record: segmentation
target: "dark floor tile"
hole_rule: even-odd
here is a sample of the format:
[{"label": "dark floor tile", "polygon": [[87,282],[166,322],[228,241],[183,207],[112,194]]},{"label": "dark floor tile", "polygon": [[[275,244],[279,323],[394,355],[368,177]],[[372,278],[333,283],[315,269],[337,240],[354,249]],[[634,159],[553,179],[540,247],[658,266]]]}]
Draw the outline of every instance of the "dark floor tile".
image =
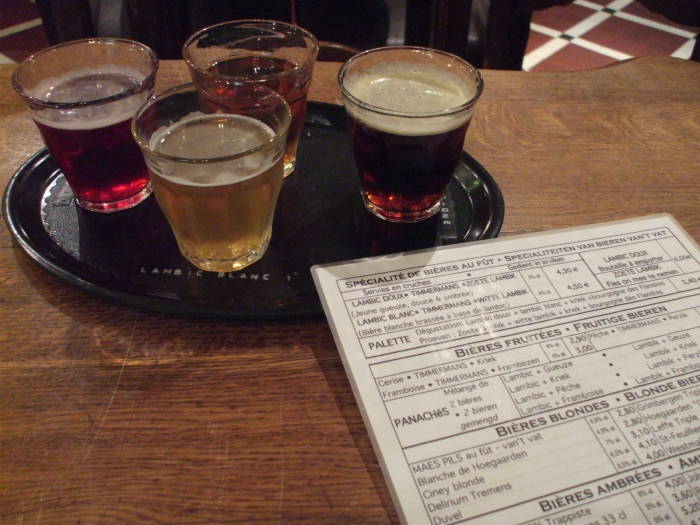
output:
[{"label": "dark floor tile", "polygon": [[553,38],[543,34],[536,31],[530,31],[530,32],[526,49],[526,54],[530,52],[544,44]]},{"label": "dark floor tile", "polygon": [[676,51],[688,39],[616,17],[611,17],[580,36],[584,39],[633,56],[654,56],[669,55]]},{"label": "dark floor tile", "polygon": [[563,32],[573,26],[597,12],[596,11],[585,7],[574,4],[569,5],[557,6],[534,12],[532,18],[532,22],[537,24]]},{"label": "dark floor tile", "polygon": [[37,8],[33,3],[28,0],[1,0],[2,6],[0,9],[0,30],[9,27],[34,19],[39,18],[39,13]]},{"label": "dark floor tile", "polygon": [[586,49],[574,44],[570,44],[559,51],[541,62],[532,68],[531,71],[539,72],[552,71],[567,71],[582,70],[600,67],[616,62],[616,59]]},{"label": "dark floor tile", "polygon": [[23,60],[34,52],[44,48],[48,46],[47,38],[42,26],[38,26],[33,28],[0,38],[0,53],[1,53],[18,62]]}]

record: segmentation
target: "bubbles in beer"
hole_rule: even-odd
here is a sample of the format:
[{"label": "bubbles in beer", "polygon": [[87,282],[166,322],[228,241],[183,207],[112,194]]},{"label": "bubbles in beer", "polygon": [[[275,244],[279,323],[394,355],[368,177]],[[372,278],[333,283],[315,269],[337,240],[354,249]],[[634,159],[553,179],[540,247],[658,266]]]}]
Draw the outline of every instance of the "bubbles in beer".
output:
[{"label": "bubbles in beer", "polygon": [[[84,69],[72,71],[63,76],[44,79],[30,91],[31,97],[50,103],[59,103],[72,104],[97,101],[124,93],[138,85],[145,77],[143,73],[133,69],[107,65],[97,69]],[[84,107],[60,108],[45,108],[33,114],[33,118],[42,124],[62,129],[83,130],[102,128],[130,119],[147,97],[149,92],[146,91],[103,104],[98,103]]]},{"label": "bubbles in beer", "polygon": [[[263,122],[247,116],[231,114],[206,114],[197,112],[190,115],[173,126],[164,127],[155,132],[151,138],[149,146],[160,153],[176,157],[199,160],[224,158],[247,152],[274,140],[275,132]],[[250,178],[270,168],[276,157],[275,152],[265,148],[261,151],[223,162],[203,163],[180,163],[168,172],[159,171],[159,175],[176,183],[195,186],[208,186],[228,184]]]},{"label": "bubbles in beer", "polygon": [[436,67],[424,66],[419,69],[409,65],[402,67],[401,63],[385,63],[374,67],[364,74],[349,80],[347,88],[354,96],[372,105],[389,110],[414,113],[434,113],[458,107],[470,99],[473,93],[467,93],[466,86],[451,75]]},{"label": "bubbles in beer", "polygon": [[82,70],[74,71],[67,75],[60,77],[56,80],[52,79],[45,80],[36,87],[35,91],[39,97],[48,102],[69,103],[94,101],[122,93],[140,82],[134,75],[135,71],[122,68],[107,67],[98,71],[88,70]]},{"label": "bubbles in beer", "polygon": [[149,147],[161,155],[145,155],[150,168],[157,200],[174,232],[181,253],[200,268],[213,271],[232,271],[245,267],[261,257],[270,241],[274,209],[282,183],[284,142],[270,127],[255,118],[234,114],[208,114],[197,111],[185,116],[175,124],[168,124],[157,130],[149,139]]},{"label": "bubbles in beer", "polygon": [[425,135],[445,132],[460,126],[472,115],[470,110],[452,112],[472,99],[476,93],[474,86],[466,83],[461,78],[442,69],[428,64],[417,65],[407,62],[384,62],[375,65],[366,71],[344,78],[344,87],[352,96],[366,104],[388,112],[409,113],[411,117],[373,113],[353,104],[346,104],[347,111],[354,117],[369,126],[386,132],[408,136],[413,135]]}]

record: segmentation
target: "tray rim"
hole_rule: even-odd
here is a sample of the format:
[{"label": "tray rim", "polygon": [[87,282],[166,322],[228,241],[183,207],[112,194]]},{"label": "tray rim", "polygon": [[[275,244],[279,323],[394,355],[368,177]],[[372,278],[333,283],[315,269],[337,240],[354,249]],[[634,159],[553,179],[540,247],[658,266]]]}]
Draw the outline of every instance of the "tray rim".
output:
[{"label": "tray rim", "polygon": [[[45,270],[71,286],[122,305],[139,309],[149,313],[167,314],[182,317],[216,318],[237,321],[251,321],[282,322],[297,319],[310,319],[323,317],[323,310],[320,300],[316,307],[302,307],[274,312],[243,309],[230,310],[220,306],[152,295],[146,296],[112,288],[92,282],[62,266],[52,255],[42,252],[32,241],[32,236],[25,231],[11,212],[11,198],[28,170],[32,170],[32,166],[52,160],[47,148],[43,147],[22,162],[15,171],[4,189],[2,200],[2,212],[3,218],[12,236],[26,254]],[[495,238],[499,235],[505,215],[505,203],[499,186],[489,172],[473,157],[463,149],[462,156],[478,175],[486,181],[484,187],[493,204],[493,211],[478,240]],[[320,102],[309,101],[308,105],[336,112],[342,105]],[[59,168],[55,168],[45,180],[44,189],[57,178],[62,175]],[[37,216],[40,220],[40,202],[37,202]],[[66,257],[73,258],[70,254],[61,250]],[[467,232],[471,231],[471,225]],[[57,248],[62,249],[54,243]]]}]

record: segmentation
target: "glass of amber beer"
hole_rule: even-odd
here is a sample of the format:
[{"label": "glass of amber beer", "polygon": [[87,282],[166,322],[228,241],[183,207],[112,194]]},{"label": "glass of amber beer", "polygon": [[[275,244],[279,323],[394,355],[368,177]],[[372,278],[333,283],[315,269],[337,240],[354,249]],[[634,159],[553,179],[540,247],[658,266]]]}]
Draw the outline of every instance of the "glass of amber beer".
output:
[{"label": "glass of amber beer", "polygon": [[351,58],[340,68],[339,79],[353,142],[355,160],[359,171],[361,194],[366,208],[376,216],[391,222],[416,222],[432,216],[440,209],[442,197],[460,158],[466,133],[476,103],[483,89],[483,80],[478,70],[455,55],[427,48],[403,46],[372,49]]},{"label": "glass of amber beer", "polygon": [[64,175],[75,196],[77,204],[83,208],[98,212],[112,212],[133,207],[150,195],[151,187],[144,159],[130,132],[131,118],[147,98],[153,94],[158,61],[154,52],[145,45],[125,39],[95,38],[69,42],[46,49],[28,58],[17,67],[13,76],[13,86],[25,101],[49,151]]},{"label": "glass of amber beer", "polygon": [[224,272],[239,270],[261,259],[269,244],[275,207],[283,179],[283,161],[285,142],[291,119],[289,107],[282,96],[263,86],[238,87],[236,104],[228,103],[225,108],[218,108],[191,83],[171,89],[148,101],[135,117],[132,124],[132,133],[143,152],[150,171],[156,199],[171,227],[182,255],[201,270]]},{"label": "glass of amber beer", "polygon": [[[287,176],[295,170],[296,155],[306,112],[307,96],[313,69],[318,52],[318,40],[309,32],[295,25],[269,20],[237,20],[223,23],[204,28],[191,36],[183,45],[183,56],[188,66],[194,83],[199,87],[216,96],[223,105],[236,100],[240,87],[250,84],[263,85],[275,90],[285,98],[292,110],[292,123],[288,134],[283,173]],[[222,84],[219,80],[232,80],[233,84]]]}]

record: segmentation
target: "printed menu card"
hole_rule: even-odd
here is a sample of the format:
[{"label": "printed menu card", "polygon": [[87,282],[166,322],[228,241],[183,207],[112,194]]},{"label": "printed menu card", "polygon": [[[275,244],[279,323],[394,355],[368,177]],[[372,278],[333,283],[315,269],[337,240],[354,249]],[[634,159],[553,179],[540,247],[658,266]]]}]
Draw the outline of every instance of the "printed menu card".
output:
[{"label": "printed menu card", "polygon": [[670,215],[657,215],[566,230],[448,246],[427,250],[318,266],[311,269],[342,359],[402,523],[439,525],[456,523],[546,525],[671,524],[700,525],[700,249]]}]

